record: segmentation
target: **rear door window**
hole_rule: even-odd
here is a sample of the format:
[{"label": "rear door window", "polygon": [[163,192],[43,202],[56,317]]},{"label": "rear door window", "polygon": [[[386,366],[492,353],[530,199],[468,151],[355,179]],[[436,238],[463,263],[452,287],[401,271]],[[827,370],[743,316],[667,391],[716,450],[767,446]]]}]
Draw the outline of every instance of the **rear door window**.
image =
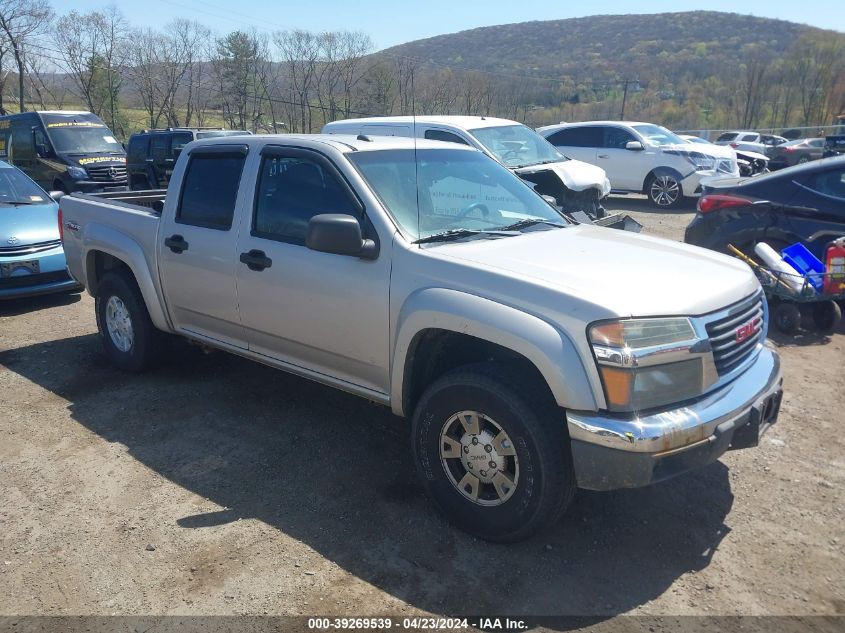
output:
[{"label": "rear door window", "polygon": [[136,163],[144,162],[147,156],[149,144],[149,135],[136,135],[131,137],[128,145],[127,156],[127,162]]},{"label": "rear door window", "polygon": [[169,150],[169,134],[153,134],[151,142],[151,156],[155,162],[162,162],[167,158]]},{"label": "rear door window", "polygon": [[230,153],[222,153],[196,154],[191,156],[184,176],[180,200],[176,215],[176,223],[198,226],[219,230],[229,230],[232,224],[240,180],[245,160],[245,153],[234,150]]},{"label": "rear door window", "polygon": [[546,139],[555,146],[585,147],[596,148],[603,146],[603,129],[599,126],[580,126],[559,130]]},{"label": "rear door window", "polygon": [[755,142],[759,139],[757,134],[746,134],[742,136],[740,140],[744,142]]}]

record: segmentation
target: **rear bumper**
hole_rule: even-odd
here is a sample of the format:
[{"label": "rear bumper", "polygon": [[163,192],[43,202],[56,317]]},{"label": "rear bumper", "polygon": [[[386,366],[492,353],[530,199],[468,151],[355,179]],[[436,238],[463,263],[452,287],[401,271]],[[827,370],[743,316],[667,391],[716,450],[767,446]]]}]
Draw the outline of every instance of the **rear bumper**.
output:
[{"label": "rear bumper", "polygon": [[13,299],[81,289],[83,287],[69,274],[62,246],[38,253],[18,255],[14,257],[6,257],[0,258],[0,262],[7,263],[23,262],[31,260],[37,260],[39,264],[39,272],[32,274],[20,274],[9,277],[0,277],[0,299]]},{"label": "rear bumper", "polygon": [[685,406],[638,417],[628,417],[592,412],[567,412],[567,420],[578,487],[594,490],[607,490],[645,486],[674,476],[716,460],[728,449],[756,446],[759,435],[777,421],[782,393],[782,377],[779,358],[773,350],[763,347],[753,365],[735,380],[721,389]]},{"label": "rear bumper", "polygon": [[0,287],[0,300],[15,299],[69,291],[82,290],[83,286],[68,276],[66,280],[52,282],[14,288],[4,288]]}]

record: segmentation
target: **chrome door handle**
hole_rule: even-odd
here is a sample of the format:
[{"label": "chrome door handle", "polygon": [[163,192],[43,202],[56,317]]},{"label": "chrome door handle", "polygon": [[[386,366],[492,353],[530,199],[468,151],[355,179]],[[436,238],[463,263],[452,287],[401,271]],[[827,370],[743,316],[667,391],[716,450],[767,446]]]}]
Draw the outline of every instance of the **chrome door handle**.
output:
[{"label": "chrome door handle", "polygon": [[609,158],[609,156],[605,154],[600,154],[596,157],[603,159],[605,159]]}]

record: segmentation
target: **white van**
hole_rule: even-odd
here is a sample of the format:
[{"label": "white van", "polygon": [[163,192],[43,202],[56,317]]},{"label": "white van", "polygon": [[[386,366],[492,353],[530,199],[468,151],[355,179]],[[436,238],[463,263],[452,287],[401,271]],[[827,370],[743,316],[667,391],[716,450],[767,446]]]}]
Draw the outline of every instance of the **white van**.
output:
[{"label": "white van", "polygon": [[604,217],[605,212],[601,202],[610,191],[610,183],[603,169],[577,160],[573,160],[562,154],[533,130],[517,122],[500,118],[473,116],[394,116],[342,120],[329,123],[321,131],[325,134],[346,134],[372,136],[391,136],[414,137],[414,129],[418,138],[458,143],[476,148],[506,166],[532,185],[538,193],[554,197],[558,205],[566,212],[584,211],[594,219]]}]

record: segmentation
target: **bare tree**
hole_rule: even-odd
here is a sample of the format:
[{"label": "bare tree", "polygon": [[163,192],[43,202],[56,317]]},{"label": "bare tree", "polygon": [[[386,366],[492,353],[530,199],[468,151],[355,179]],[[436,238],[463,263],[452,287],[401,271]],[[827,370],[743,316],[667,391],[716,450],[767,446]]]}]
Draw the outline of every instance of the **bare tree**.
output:
[{"label": "bare tree", "polygon": [[21,112],[25,111],[25,93],[24,88],[26,69],[24,49],[29,38],[45,30],[52,18],[52,10],[47,0],[0,0],[0,29],[5,37],[14,57],[18,72],[19,108]]},{"label": "bare tree", "polygon": [[[298,114],[298,131],[311,133],[313,118],[311,101],[315,87],[315,77],[321,49],[319,39],[315,34],[302,30],[274,32],[273,40],[286,66],[289,84],[289,93],[291,97],[289,111],[294,115]],[[295,116],[290,116],[292,131],[297,131],[297,122]]]},{"label": "bare tree", "polygon": [[125,62],[125,41],[128,33],[126,21],[116,7],[112,6],[101,12],[82,14],[73,11],[59,19],[54,30],[54,34],[60,53],[78,97],[84,101],[89,110],[105,118],[114,131],[120,133],[124,123],[118,117],[121,82],[120,66]]}]

